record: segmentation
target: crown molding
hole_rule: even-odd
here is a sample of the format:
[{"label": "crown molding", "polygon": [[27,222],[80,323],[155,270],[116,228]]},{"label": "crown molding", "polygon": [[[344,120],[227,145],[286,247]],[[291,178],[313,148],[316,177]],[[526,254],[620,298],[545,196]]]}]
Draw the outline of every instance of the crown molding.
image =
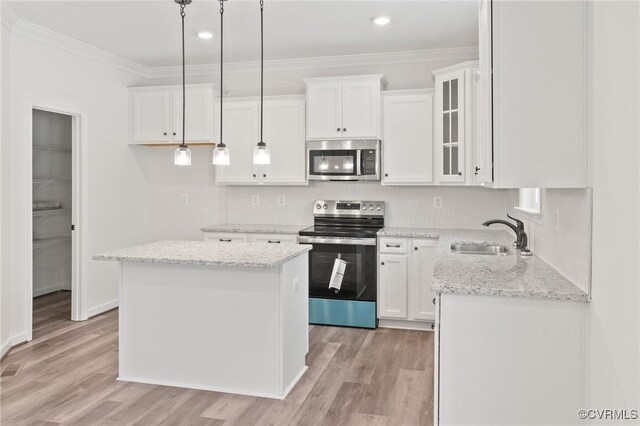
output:
[{"label": "crown molding", "polygon": [[[414,64],[427,63],[435,61],[469,61],[478,57],[478,50],[476,46],[432,49],[392,52],[285,59],[265,61],[264,66],[266,72],[277,72],[332,69],[344,69],[385,65]],[[8,4],[2,1],[2,23],[14,34],[103,64],[148,80],[177,78],[182,76],[182,66],[148,67],[78,40],[32,23],[17,17]],[[197,77],[219,75],[220,63],[215,64],[191,65],[186,67],[186,76]],[[225,73],[257,73],[260,69],[260,61],[225,63]]]},{"label": "crown molding", "polygon": [[[286,59],[265,61],[264,66],[266,72],[279,72],[308,70],[357,68],[370,66],[427,63],[435,61],[452,60],[466,61],[478,58],[478,48],[474,46],[465,47],[417,50],[407,51],[345,55]],[[225,72],[234,73],[257,73],[260,69],[260,61],[225,63]],[[193,77],[209,76],[219,74],[219,63],[215,64],[193,65],[187,67],[187,75]],[[153,79],[172,78],[180,77],[183,69],[179,66],[149,68],[150,73],[149,78]]]},{"label": "crown molding", "polygon": [[46,28],[18,18],[11,29],[12,34],[62,50],[115,68],[143,78],[149,78],[150,73],[148,67],[139,64],[91,45],[53,31]]}]

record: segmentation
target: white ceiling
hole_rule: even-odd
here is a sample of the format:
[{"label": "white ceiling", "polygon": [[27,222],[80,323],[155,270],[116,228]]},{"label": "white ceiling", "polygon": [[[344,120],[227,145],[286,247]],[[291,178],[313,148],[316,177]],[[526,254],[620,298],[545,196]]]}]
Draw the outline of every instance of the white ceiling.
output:
[{"label": "white ceiling", "polygon": [[[265,0],[265,60],[283,59],[473,46],[478,44],[477,1],[311,1],[307,0],[287,1]],[[173,0],[135,1],[14,1],[9,3],[20,18],[92,45],[143,65],[152,67],[177,65],[181,64],[179,7]],[[225,3],[225,61],[234,62],[254,61],[259,59],[259,1],[232,0]],[[188,64],[209,64],[219,62],[219,2],[207,0],[195,0],[186,9],[186,44]],[[383,27],[372,24],[371,19],[379,15],[389,16],[391,23]],[[199,30],[209,30],[215,34],[214,39],[205,41],[195,36]]]}]

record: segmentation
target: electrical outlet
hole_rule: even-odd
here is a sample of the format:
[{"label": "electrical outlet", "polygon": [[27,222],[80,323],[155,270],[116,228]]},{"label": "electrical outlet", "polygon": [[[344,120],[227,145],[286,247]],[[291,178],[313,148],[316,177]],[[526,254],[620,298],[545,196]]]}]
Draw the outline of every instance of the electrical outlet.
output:
[{"label": "electrical outlet", "polygon": [[255,194],[251,196],[251,202],[252,206],[259,206],[260,202],[259,197],[259,195]]},{"label": "electrical outlet", "polygon": [[293,284],[292,288],[293,292],[294,292],[298,291],[299,285],[299,277],[295,277],[293,280]]},{"label": "electrical outlet", "polygon": [[279,195],[277,198],[277,202],[278,206],[285,206],[286,204],[286,200],[284,195]]},{"label": "electrical outlet", "polygon": [[560,216],[559,208],[556,208],[554,214],[554,227],[557,232],[559,229],[559,214]]},{"label": "electrical outlet", "polygon": [[433,198],[433,208],[439,209],[442,208],[442,197],[438,196],[434,197]]},{"label": "electrical outlet", "polygon": [[181,204],[185,205],[189,203],[189,194],[184,193],[182,194],[181,195]]}]

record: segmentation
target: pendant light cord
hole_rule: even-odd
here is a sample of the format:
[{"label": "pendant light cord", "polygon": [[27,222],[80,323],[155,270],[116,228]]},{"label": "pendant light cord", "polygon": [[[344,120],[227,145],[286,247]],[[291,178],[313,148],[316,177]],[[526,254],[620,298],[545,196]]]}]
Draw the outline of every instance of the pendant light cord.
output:
[{"label": "pendant light cord", "polygon": [[183,94],[182,105],[182,142],[181,147],[186,147],[185,139],[186,135],[185,135],[186,101],[186,92],[185,61],[185,35],[184,22],[186,13],[185,12],[185,4],[180,4],[180,10],[182,26],[182,90]]},{"label": "pendant light cord", "polygon": [[264,45],[263,18],[264,0],[260,0],[260,11],[261,23],[260,27],[261,33],[261,80],[260,103],[260,143],[263,143],[263,109],[264,111],[263,103],[264,81]]},{"label": "pendant light cord", "polygon": [[223,129],[223,33],[223,22],[224,6],[223,4],[224,0],[220,0],[220,138],[219,145],[225,146],[222,139]]}]

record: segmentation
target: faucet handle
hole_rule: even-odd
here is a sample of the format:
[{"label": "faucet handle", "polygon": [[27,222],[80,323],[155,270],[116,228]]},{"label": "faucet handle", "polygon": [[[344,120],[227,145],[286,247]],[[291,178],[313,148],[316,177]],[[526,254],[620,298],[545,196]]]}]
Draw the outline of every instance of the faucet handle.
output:
[{"label": "faucet handle", "polygon": [[515,221],[518,228],[523,229],[524,229],[524,224],[521,220],[517,219],[509,214],[507,212],[507,217]]}]

